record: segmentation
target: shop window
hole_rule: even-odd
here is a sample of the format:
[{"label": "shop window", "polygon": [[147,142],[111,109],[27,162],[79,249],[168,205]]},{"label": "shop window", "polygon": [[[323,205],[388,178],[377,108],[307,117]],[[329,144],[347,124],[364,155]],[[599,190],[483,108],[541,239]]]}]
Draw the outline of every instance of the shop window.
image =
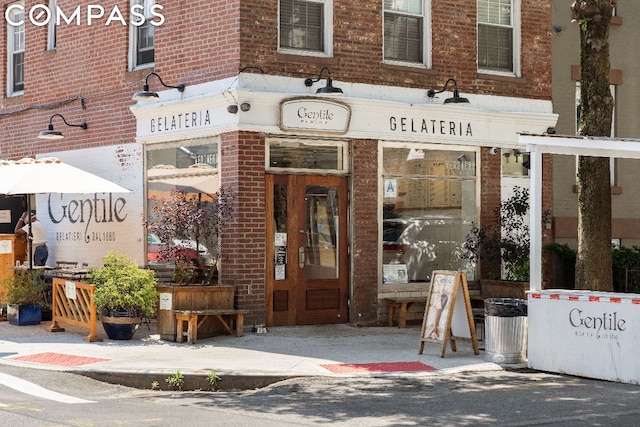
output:
[{"label": "shop window", "polygon": [[328,56],[332,55],[333,0],[279,0],[279,48],[281,52],[305,55],[317,55]]},{"label": "shop window", "polygon": [[434,270],[466,270],[468,279],[475,279],[474,267],[459,258],[460,249],[476,217],[476,152],[472,149],[462,149],[453,147],[449,150],[423,148],[383,147],[383,185],[382,225],[383,281],[387,283],[428,282]]},{"label": "shop window", "polygon": [[[7,13],[7,53],[8,57],[7,78],[7,96],[12,96],[21,95],[24,90],[24,62],[25,40],[25,15],[24,11],[25,7],[24,2],[17,2],[8,6]],[[17,25],[20,21],[22,23]]]},{"label": "shop window", "polygon": [[300,171],[304,170],[310,173],[326,172],[341,173],[346,173],[348,168],[348,162],[346,156],[347,147],[345,142],[333,142],[315,141],[311,142],[297,141],[287,141],[276,140],[268,142],[267,169],[273,171],[295,170]]},{"label": "shop window", "polygon": [[[186,194],[189,199],[198,201],[205,205],[215,203],[216,193],[220,188],[219,165],[219,139],[202,139],[167,144],[147,145],[146,150],[147,199],[147,215],[151,215],[154,199],[169,199],[171,190],[177,190]],[[213,263],[217,261],[217,240],[209,242],[183,241],[169,243],[184,246],[186,251],[195,251],[209,262]],[[160,247],[170,242],[161,242],[156,235],[148,234],[147,258],[149,263],[161,262],[158,258]],[[154,218],[148,218],[151,222]]]},{"label": "shop window", "polygon": [[[132,6],[137,5],[144,7],[143,11],[138,13],[144,14],[145,22],[141,25],[130,25],[130,69],[134,69],[142,67],[152,66],[154,63],[154,48],[155,26],[150,23],[154,17],[151,13],[152,8],[155,4],[155,0],[131,0]],[[137,22],[141,18],[131,15],[132,22]]]},{"label": "shop window", "polygon": [[478,0],[477,5],[478,69],[483,72],[520,76],[520,60],[519,56],[520,46],[520,0]]},{"label": "shop window", "polygon": [[428,59],[429,57],[431,33],[430,26],[431,21],[430,14],[430,0],[384,0],[384,58],[386,63],[398,63],[402,65],[423,65],[430,66]]}]

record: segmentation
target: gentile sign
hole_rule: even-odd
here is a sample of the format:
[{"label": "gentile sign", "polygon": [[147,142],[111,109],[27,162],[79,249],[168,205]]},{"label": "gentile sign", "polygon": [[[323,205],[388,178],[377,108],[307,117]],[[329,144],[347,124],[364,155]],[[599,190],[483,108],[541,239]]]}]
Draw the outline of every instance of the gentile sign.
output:
[{"label": "gentile sign", "polygon": [[84,262],[91,266],[101,265],[104,257],[109,251],[116,251],[127,255],[142,265],[147,261],[144,252],[145,231],[140,219],[144,211],[143,186],[143,165],[142,146],[137,143],[66,151],[47,154],[62,159],[66,163],[80,167],[85,170],[132,190],[134,193],[94,193],[90,194],[60,193],[39,194],[35,197],[39,220],[44,224],[47,230],[47,245],[49,249],[48,265],[53,265],[60,260]]},{"label": "gentile sign", "polygon": [[343,134],[348,131],[351,114],[351,110],[349,106],[343,103],[335,101],[323,99],[296,98],[281,101],[280,110],[280,118],[279,125],[282,130],[287,131],[297,131],[322,132]]},{"label": "gentile sign", "polygon": [[640,295],[600,292],[557,290],[545,290],[530,293],[528,303],[528,363],[530,368],[600,379],[640,384],[640,360],[637,356],[637,344],[640,339]]}]

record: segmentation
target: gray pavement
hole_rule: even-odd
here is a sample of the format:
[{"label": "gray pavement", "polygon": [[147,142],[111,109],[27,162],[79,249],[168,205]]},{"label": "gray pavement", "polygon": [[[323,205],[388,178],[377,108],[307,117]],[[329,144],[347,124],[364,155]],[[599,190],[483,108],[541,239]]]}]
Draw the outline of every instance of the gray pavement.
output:
[{"label": "gray pavement", "polygon": [[[105,340],[101,342],[87,342],[82,339],[88,335],[87,330],[63,324],[65,332],[49,332],[50,322],[29,326],[14,326],[5,321],[0,322],[0,363],[31,368],[67,371],[111,382],[139,387],[149,388],[153,380],[161,382],[178,371],[185,376],[185,388],[197,388],[212,370],[222,378],[221,389],[245,389],[263,386],[289,377],[322,376],[400,376],[445,375],[449,372],[503,370],[500,365],[485,361],[483,351],[474,356],[471,343],[458,341],[456,353],[448,346],[444,358],[440,357],[440,344],[427,342],[422,355],[418,354],[420,326],[409,326],[403,329],[395,327],[361,327],[351,324],[283,327],[269,327],[264,334],[249,332],[242,337],[222,336],[200,339],[196,345],[160,340],[153,319],[149,326],[142,324],[131,341],[109,340],[100,326],[97,333]],[[360,364],[378,364],[373,372]],[[429,366],[435,370],[425,370]]]}]

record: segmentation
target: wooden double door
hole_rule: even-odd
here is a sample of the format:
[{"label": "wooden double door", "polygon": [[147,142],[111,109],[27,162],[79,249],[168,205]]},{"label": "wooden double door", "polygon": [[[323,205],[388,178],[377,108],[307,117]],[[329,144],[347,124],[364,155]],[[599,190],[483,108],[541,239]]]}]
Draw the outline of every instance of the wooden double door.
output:
[{"label": "wooden double door", "polygon": [[266,181],[267,197],[266,304],[267,325],[294,325],[343,323],[348,322],[348,269],[347,220],[347,177],[330,176],[281,175],[267,175]]}]

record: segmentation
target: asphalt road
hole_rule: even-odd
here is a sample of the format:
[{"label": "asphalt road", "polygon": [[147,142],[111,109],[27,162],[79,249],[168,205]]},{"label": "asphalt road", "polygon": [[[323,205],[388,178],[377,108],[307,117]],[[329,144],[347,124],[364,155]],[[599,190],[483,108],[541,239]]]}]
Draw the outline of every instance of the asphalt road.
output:
[{"label": "asphalt road", "polygon": [[[513,372],[499,371],[438,375],[383,376],[374,378],[337,378],[333,377],[289,379],[261,389],[236,392],[175,392],[142,390],[109,384],[67,373],[0,366],[0,418],[6,426],[92,426],[113,425],[136,426],[174,426],[186,424],[190,426],[300,426],[304,425],[371,426],[525,426],[541,425],[562,426],[637,426],[640,418],[640,386],[528,371]],[[12,376],[26,382],[42,387],[39,391],[17,391],[6,384]],[[86,401],[63,402],[42,394],[43,390]]]}]

